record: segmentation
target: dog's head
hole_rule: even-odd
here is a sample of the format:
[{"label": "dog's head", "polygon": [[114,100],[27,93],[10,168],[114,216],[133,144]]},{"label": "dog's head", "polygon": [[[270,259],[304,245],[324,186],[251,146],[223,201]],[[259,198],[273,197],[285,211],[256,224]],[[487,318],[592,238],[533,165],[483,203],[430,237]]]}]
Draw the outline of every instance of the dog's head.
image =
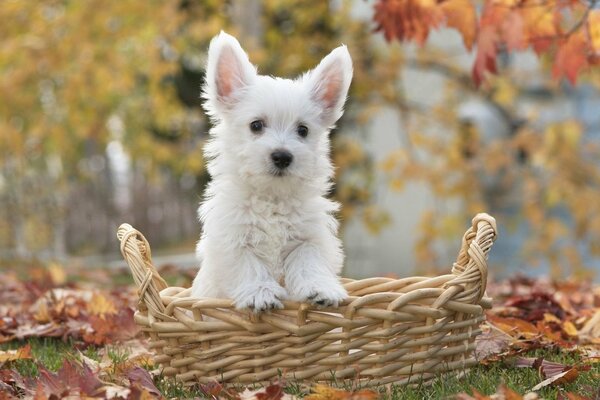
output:
[{"label": "dog's head", "polygon": [[205,108],[216,124],[212,132],[213,138],[206,152],[214,161],[211,173],[236,173],[245,178],[261,181],[277,179],[286,180],[308,180],[331,175],[332,169],[329,160],[329,131],[342,114],[344,104],[352,76],[352,62],[347,47],[340,46],[327,55],[315,69],[294,80],[259,75],[236,39],[223,31],[212,40],[209,48],[206,81],[204,88]]}]

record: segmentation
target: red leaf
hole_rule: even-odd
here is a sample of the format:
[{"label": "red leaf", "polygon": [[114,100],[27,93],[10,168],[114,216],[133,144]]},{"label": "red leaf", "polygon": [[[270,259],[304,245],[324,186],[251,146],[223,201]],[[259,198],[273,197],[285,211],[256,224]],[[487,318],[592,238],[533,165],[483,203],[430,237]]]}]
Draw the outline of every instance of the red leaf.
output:
[{"label": "red leaf", "polygon": [[444,16],[442,11],[434,0],[379,0],[375,5],[374,21],[377,23],[376,31],[383,31],[386,40],[390,41],[395,38],[400,41],[409,40],[413,40],[420,45],[424,44],[428,37],[430,29],[438,27],[443,21]]},{"label": "red leaf", "polygon": [[98,379],[90,368],[84,363],[82,367],[70,361],[63,361],[63,364],[57,373],[53,373],[49,371],[42,365],[38,365],[39,374],[38,383],[41,387],[44,393],[61,397],[67,395],[84,395],[89,397],[98,396],[104,392],[103,387],[103,383]]},{"label": "red leaf", "polygon": [[265,392],[263,393],[260,392],[256,394],[256,398],[259,400],[279,400],[283,397],[284,393],[283,388],[281,385],[277,384],[273,384],[265,388]]},{"label": "red leaf", "polygon": [[555,58],[553,70],[553,77],[558,78],[565,76],[573,85],[576,83],[578,74],[588,66],[587,55],[588,50],[586,41],[582,31],[576,31],[567,37],[567,39],[561,41]]},{"label": "red leaf", "polygon": [[473,66],[472,75],[476,86],[478,86],[483,82],[486,72],[495,73],[497,72],[496,63],[497,50],[496,46],[498,39],[498,35],[494,27],[489,26],[481,27],[477,40],[477,52],[475,62]]},{"label": "red leaf", "polygon": [[512,10],[507,16],[502,25],[503,38],[508,51],[521,50],[525,49],[527,47],[527,43],[525,39],[525,26],[524,21],[519,10]]}]

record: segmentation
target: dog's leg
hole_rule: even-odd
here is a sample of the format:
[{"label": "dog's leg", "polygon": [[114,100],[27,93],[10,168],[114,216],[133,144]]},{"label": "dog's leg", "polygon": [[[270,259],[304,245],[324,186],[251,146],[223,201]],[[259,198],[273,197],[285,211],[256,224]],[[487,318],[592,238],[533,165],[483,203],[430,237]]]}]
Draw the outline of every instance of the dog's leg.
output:
[{"label": "dog's leg", "polygon": [[284,264],[285,285],[292,300],[311,303],[321,307],[336,306],[347,297],[347,293],[341,284],[336,272],[340,267],[331,263],[339,261],[341,265],[341,257],[337,238],[332,237],[327,241],[322,242],[318,245],[314,243],[304,242],[291,252],[287,257]]},{"label": "dog's leg", "polygon": [[287,292],[271,275],[261,259],[249,250],[245,249],[241,249],[237,255],[237,267],[232,270],[236,272],[229,276],[230,282],[223,282],[224,285],[229,286],[229,291],[238,309],[250,309],[256,312],[260,312],[284,307],[280,300],[287,298]]}]

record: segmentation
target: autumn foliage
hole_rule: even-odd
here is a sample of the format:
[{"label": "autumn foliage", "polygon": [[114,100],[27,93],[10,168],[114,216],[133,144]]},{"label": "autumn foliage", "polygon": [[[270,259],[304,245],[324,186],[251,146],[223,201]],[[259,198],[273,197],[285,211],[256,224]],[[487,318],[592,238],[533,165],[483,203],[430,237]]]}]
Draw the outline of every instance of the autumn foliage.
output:
[{"label": "autumn foliage", "polygon": [[480,3],[469,0],[379,0],[375,7],[375,18],[377,29],[383,32],[387,40],[414,41],[420,45],[425,43],[431,30],[444,26],[455,29],[461,34],[465,47],[470,51],[475,45],[476,55],[472,70],[473,80],[477,86],[484,81],[487,73],[498,73],[498,57],[501,53],[520,51],[530,48],[538,55],[549,58],[553,64],[553,74],[555,78],[566,77],[571,83],[575,83],[579,74],[589,67],[600,63],[600,9],[594,9],[595,3],[570,0],[487,0]]}]

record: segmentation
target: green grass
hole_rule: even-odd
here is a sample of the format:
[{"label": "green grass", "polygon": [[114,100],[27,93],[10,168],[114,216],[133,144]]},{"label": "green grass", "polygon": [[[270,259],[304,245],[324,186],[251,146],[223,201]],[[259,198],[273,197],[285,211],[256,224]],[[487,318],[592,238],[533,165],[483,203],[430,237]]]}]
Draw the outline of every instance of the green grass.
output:
[{"label": "green grass", "polygon": [[[516,368],[511,365],[513,359],[509,358],[504,361],[475,367],[462,378],[448,377],[436,380],[431,386],[413,387],[409,388],[397,386],[373,388],[381,392],[382,398],[408,400],[415,399],[444,399],[462,392],[472,393],[472,388],[486,395],[494,393],[501,382],[522,395],[542,380],[535,369],[527,368]],[[37,363],[39,362],[51,371],[58,371],[64,359],[78,359],[79,353],[71,341],[64,342],[58,339],[42,338],[20,342],[16,341],[1,345],[0,349],[15,349],[27,343],[31,344],[34,360],[21,360],[13,362],[11,366],[24,376],[36,376],[38,372]],[[600,363],[594,363],[590,371],[582,372],[576,381],[561,387],[546,387],[537,393],[543,398],[556,398],[560,392],[571,392],[591,397],[596,395],[600,373]],[[201,396],[202,392],[196,388],[187,388],[167,378],[157,377],[156,385],[166,398],[187,398]],[[538,350],[525,353],[523,357],[542,357],[548,360],[570,365],[582,362],[578,353],[557,350]],[[109,347],[107,351],[108,357],[115,365],[127,360],[128,354],[118,347]],[[307,394],[309,390],[306,384],[295,382],[287,382],[286,392],[301,396]],[[95,360],[99,360],[98,349],[93,346],[81,351],[85,356]],[[360,389],[352,386],[352,382],[337,381],[330,385],[343,390]],[[241,390],[238,385],[234,389]]]}]

